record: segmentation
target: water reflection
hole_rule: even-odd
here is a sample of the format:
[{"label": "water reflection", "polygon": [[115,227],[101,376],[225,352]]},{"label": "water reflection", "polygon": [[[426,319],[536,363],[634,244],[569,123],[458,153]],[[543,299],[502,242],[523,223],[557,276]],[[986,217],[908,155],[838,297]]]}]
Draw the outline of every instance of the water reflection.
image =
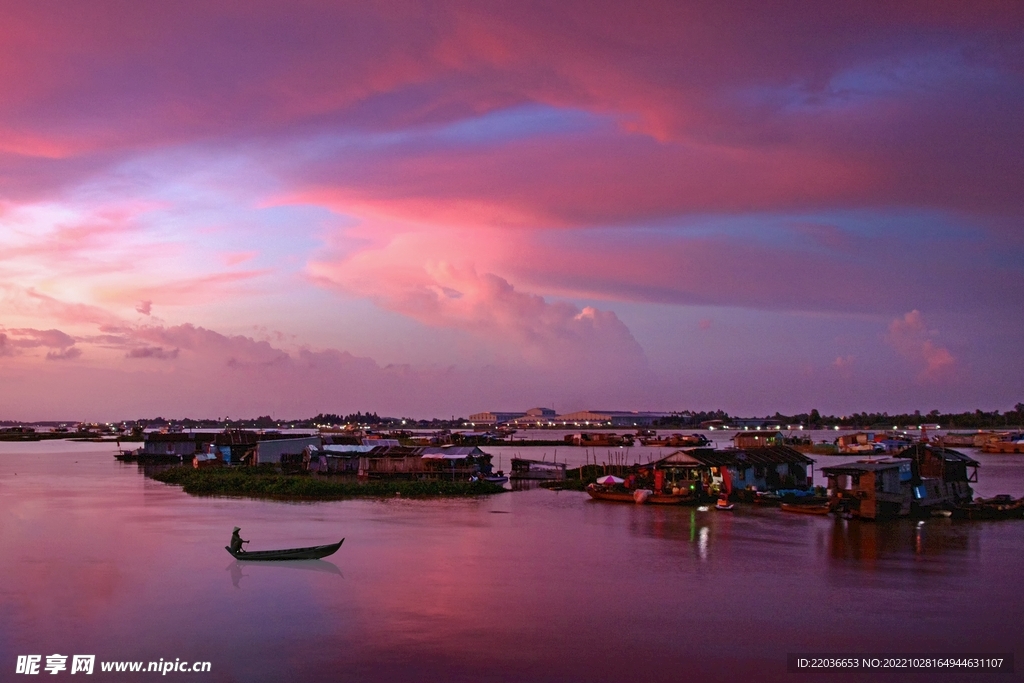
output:
[{"label": "water reflection", "polygon": [[896,559],[933,558],[962,555],[973,549],[977,551],[977,525],[969,523],[960,523],[945,519],[921,520],[898,520],[883,522],[837,519],[832,524],[830,543],[830,555],[835,560],[850,560],[869,565]]},{"label": "water reflection", "polygon": [[226,567],[226,571],[230,571],[232,583],[235,588],[239,588],[241,579],[249,576],[249,574],[243,573],[243,569],[254,567],[270,570],[283,569],[318,572],[336,575],[344,579],[344,575],[338,567],[330,561],[321,560],[296,560],[269,562],[235,560]]}]

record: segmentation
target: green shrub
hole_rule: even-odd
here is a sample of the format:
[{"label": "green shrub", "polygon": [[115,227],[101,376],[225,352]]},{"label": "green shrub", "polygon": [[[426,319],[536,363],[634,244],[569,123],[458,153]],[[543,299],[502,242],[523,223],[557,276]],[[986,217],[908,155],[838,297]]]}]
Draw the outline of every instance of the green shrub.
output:
[{"label": "green shrub", "polygon": [[328,476],[313,476],[307,473],[283,474],[271,468],[223,468],[197,469],[186,466],[178,466],[152,474],[152,479],[173,485],[180,485],[186,493],[197,495],[232,495],[261,498],[282,498],[324,500],[354,497],[391,497],[396,495],[412,497],[483,495],[504,492],[504,487],[487,482],[428,480],[421,481],[391,480],[358,481],[351,478]]}]

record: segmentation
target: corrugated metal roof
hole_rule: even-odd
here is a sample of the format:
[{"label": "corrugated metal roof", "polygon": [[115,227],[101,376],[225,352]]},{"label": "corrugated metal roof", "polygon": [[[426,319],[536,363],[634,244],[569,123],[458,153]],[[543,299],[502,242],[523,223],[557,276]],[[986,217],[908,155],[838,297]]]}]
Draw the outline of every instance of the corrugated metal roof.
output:
[{"label": "corrugated metal roof", "polygon": [[866,472],[873,472],[891,469],[897,469],[902,465],[910,461],[903,459],[886,459],[884,460],[878,460],[860,461],[838,465],[824,467],[820,469],[821,473],[827,476],[850,474],[858,474]]},{"label": "corrugated metal roof", "polygon": [[770,447],[721,450],[698,448],[677,451],[654,464],[681,465],[695,464],[713,467],[746,466],[788,464],[788,463],[811,464],[814,460],[787,446],[770,446]]}]

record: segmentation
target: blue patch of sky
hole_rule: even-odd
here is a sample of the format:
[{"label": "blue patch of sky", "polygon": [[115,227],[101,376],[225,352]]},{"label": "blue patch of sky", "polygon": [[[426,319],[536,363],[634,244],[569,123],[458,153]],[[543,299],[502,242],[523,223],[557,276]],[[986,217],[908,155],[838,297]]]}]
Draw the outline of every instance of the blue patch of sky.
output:
[{"label": "blue patch of sky", "polygon": [[437,130],[434,136],[439,142],[462,144],[490,144],[540,136],[569,134],[594,131],[608,125],[608,118],[578,109],[560,108],[534,104],[505,109],[449,124]]},{"label": "blue patch of sky", "polygon": [[568,239],[597,240],[605,243],[642,241],[646,237],[653,239],[708,239],[741,240],[748,243],[760,243],[766,246],[814,248],[814,244],[809,243],[807,226],[821,226],[831,228],[853,240],[873,240],[883,247],[887,241],[903,245],[912,244],[921,240],[955,243],[980,243],[984,240],[982,227],[963,216],[934,211],[897,209],[889,211],[871,210],[842,210],[796,213],[761,213],[734,215],[719,215],[709,214],[679,217],[641,224],[585,228],[546,232],[539,238],[562,242]]},{"label": "blue patch of sky", "polygon": [[752,85],[733,91],[731,99],[742,106],[767,107],[783,114],[795,114],[842,109],[882,99],[1001,88],[1009,75],[991,63],[968,59],[958,47],[944,50],[931,50],[867,61],[836,73],[821,86],[813,86],[807,82],[799,81],[783,85],[765,84]]},{"label": "blue patch of sky", "polygon": [[101,179],[78,188],[73,198],[89,202],[118,201],[127,196],[154,205],[137,219],[141,241],[178,244],[212,254],[230,252],[257,252],[255,259],[239,264],[241,268],[274,268],[292,271],[303,270],[308,255],[321,246],[324,231],[353,224],[353,220],[314,205],[259,205],[278,190],[278,182],[242,151],[214,153],[189,147],[133,158],[122,163]]},{"label": "blue patch of sky", "polygon": [[346,130],[321,133],[305,138],[297,145],[306,159],[330,158],[344,151],[365,152],[392,148],[457,147],[489,146],[540,137],[591,133],[612,128],[615,124],[612,117],[571,108],[561,108],[538,104],[528,104],[497,110],[441,124],[418,124],[398,130],[383,132],[371,132]]}]

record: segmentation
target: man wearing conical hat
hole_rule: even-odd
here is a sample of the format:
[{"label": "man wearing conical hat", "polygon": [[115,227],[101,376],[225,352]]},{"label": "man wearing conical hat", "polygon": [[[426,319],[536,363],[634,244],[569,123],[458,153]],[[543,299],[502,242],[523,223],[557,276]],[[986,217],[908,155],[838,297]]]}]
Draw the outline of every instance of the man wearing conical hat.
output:
[{"label": "man wearing conical hat", "polygon": [[230,543],[230,548],[233,553],[242,551],[242,545],[249,542],[249,541],[241,539],[239,533],[241,528],[237,527],[234,527]]}]

